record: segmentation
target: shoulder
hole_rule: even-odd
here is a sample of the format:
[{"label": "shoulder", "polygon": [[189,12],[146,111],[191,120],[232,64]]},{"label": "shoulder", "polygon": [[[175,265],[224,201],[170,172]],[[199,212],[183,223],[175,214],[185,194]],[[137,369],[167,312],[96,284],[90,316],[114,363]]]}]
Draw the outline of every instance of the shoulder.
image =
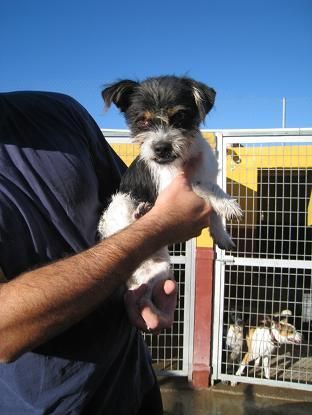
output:
[{"label": "shoulder", "polygon": [[78,102],[72,97],[66,94],[61,93],[57,92],[47,91],[37,91],[26,90],[22,91],[0,92],[0,98],[1,102],[8,103],[13,102],[23,104],[27,104],[32,102],[41,101],[54,101],[66,103],[71,104],[78,104]]},{"label": "shoulder", "polygon": [[64,105],[81,105],[75,99],[68,95],[56,92],[42,91],[13,91],[11,92],[5,92],[0,93],[0,100],[1,104],[8,106],[12,105],[12,109],[20,106],[33,108],[39,103],[43,103],[47,104],[52,103],[60,103]]},{"label": "shoulder", "polygon": [[85,108],[74,98],[68,95],[59,92],[41,91],[14,91],[12,92],[0,93],[0,98],[1,112],[3,111],[9,115],[17,116],[22,113],[27,117],[32,118],[37,114],[37,122],[40,122],[39,116],[47,117],[50,116],[61,118],[66,118],[69,114],[73,115],[77,115],[83,118],[91,119],[91,117]]}]

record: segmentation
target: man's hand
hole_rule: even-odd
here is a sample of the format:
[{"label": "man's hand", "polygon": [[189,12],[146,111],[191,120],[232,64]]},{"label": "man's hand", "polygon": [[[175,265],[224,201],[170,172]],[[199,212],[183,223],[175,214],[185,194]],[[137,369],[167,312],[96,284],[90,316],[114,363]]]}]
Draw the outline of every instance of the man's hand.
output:
[{"label": "man's hand", "polygon": [[138,288],[134,290],[128,290],[124,298],[129,320],[133,325],[142,330],[154,333],[158,333],[165,328],[170,328],[173,322],[177,299],[177,283],[173,280],[167,280],[165,281],[159,281],[152,287],[152,293],[148,293],[150,289],[147,285],[143,284]]},{"label": "man's hand", "polygon": [[161,192],[156,200],[154,207],[145,215],[157,217],[158,222],[165,230],[169,244],[178,241],[184,241],[200,235],[201,231],[209,226],[211,207],[200,196],[196,195],[193,191],[187,175],[184,172],[177,175],[170,184]]}]

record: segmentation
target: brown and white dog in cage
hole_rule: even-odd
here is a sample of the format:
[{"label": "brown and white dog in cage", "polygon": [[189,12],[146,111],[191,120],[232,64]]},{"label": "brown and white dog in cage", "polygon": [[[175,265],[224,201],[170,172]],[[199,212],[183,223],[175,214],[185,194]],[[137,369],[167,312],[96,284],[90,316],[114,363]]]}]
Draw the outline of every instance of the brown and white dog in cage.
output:
[{"label": "brown and white dog in cage", "polygon": [[262,321],[261,325],[255,328],[250,328],[248,333],[246,336],[247,352],[244,356],[239,368],[236,373],[237,376],[241,376],[249,362],[255,361],[254,367],[258,367],[262,358],[263,363],[264,375],[266,379],[270,379],[270,359],[275,349],[281,345],[286,344],[300,344],[302,341],[302,335],[294,326],[288,322],[288,316],[292,314],[290,310],[284,310],[279,314],[274,314],[273,319],[267,318]]},{"label": "brown and white dog in cage", "polygon": [[[210,233],[220,248],[231,249],[234,245],[223,224],[222,218],[241,218],[242,212],[237,202],[222,190],[217,184],[218,165],[215,155],[207,142],[202,136],[199,129],[200,124],[213,106],[216,92],[206,85],[186,77],[161,76],[146,79],[143,83],[125,79],[108,86],[101,92],[107,108],[114,103],[124,115],[130,129],[132,140],[140,145],[140,153],[122,178],[119,190],[101,217],[98,228],[101,237],[105,238],[127,226],[143,214],[153,205],[159,193],[170,184],[174,177],[181,172],[190,160],[198,160],[190,179],[193,190],[207,202],[213,209],[210,220]],[[166,247],[156,253],[136,270],[129,281],[128,287],[132,289],[144,283],[151,287],[156,281],[171,279],[170,262],[168,251]]]}]

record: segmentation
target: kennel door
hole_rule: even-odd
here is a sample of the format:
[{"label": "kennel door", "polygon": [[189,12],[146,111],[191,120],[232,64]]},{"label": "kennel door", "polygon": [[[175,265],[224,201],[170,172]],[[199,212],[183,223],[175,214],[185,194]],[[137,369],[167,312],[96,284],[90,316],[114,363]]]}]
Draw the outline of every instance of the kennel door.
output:
[{"label": "kennel door", "polygon": [[[226,225],[237,247],[229,252],[216,249],[213,345],[213,380],[231,381],[233,384],[243,382],[312,390],[312,337],[311,333],[312,261],[312,133],[304,135],[299,130],[297,135],[286,130],[272,131],[262,135],[243,134],[239,136],[219,134],[217,143],[220,163],[219,185],[238,200],[244,212],[244,217],[239,223],[230,220]],[[290,342],[291,338],[287,333],[289,344],[281,344],[275,338],[274,350],[269,356],[269,380],[264,375],[263,356],[251,361],[241,376],[235,375],[246,350],[246,335],[251,328],[264,324],[276,327],[286,320],[302,334],[302,341],[298,344]],[[233,323],[237,331],[242,330],[243,346],[239,345],[239,337],[235,340],[238,344],[236,348],[239,352],[231,355],[233,344],[226,340],[231,324],[233,329]],[[236,324],[243,319],[243,325]],[[261,347],[265,348],[266,344],[262,342]]]}]

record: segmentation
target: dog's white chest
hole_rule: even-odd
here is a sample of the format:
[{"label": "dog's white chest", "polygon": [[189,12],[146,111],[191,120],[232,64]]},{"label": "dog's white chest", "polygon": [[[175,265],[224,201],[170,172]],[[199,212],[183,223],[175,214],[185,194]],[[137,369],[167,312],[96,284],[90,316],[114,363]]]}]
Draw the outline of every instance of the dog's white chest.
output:
[{"label": "dog's white chest", "polygon": [[269,355],[271,354],[275,347],[274,342],[273,344],[271,333],[269,329],[267,328],[257,328],[254,333],[252,337],[252,354],[254,358],[256,358],[260,356]]},{"label": "dog's white chest", "polygon": [[158,194],[160,192],[168,186],[177,175],[178,173],[182,171],[182,169],[175,166],[161,166],[156,169],[158,170],[154,172],[154,173],[157,178],[156,181],[158,190]]}]

